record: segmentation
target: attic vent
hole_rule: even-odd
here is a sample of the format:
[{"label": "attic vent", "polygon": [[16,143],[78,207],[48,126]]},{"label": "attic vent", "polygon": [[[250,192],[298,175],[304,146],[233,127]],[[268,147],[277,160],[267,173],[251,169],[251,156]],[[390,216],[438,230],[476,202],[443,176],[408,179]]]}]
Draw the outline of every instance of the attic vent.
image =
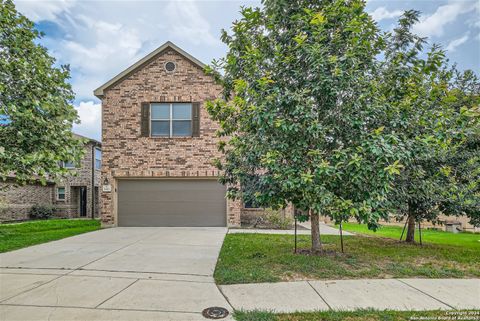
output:
[{"label": "attic vent", "polygon": [[168,61],[170,62],[166,62],[164,67],[167,72],[171,72],[175,71],[176,67],[176,64],[174,62]]}]

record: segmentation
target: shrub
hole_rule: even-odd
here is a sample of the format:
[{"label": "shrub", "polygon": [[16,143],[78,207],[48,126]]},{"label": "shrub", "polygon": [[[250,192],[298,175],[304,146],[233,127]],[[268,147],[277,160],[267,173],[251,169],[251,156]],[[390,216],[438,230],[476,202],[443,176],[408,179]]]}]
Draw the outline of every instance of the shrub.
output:
[{"label": "shrub", "polygon": [[44,205],[34,204],[29,211],[29,218],[32,219],[48,219],[52,217],[54,213],[54,207],[50,205]]},{"label": "shrub", "polygon": [[292,219],[284,215],[283,211],[278,210],[274,210],[270,208],[266,208],[268,209],[265,209],[265,214],[264,214],[266,222],[268,222],[271,227],[277,229],[290,229],[293,223]]}]

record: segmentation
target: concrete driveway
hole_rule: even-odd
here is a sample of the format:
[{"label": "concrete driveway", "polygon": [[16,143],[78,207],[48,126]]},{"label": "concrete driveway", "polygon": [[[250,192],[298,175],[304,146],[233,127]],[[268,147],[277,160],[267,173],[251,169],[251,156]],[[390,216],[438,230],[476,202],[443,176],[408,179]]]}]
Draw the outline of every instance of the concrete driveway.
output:
[{"label": "concrete driveway", "polygon": [[218,306],[233,310],[214,283],[213,274],[217,259],[227,228],[114,228],[84,234],[11,252],[0,254],[0,320],[83,320],[205,320],[200,312],[207,307]]}]

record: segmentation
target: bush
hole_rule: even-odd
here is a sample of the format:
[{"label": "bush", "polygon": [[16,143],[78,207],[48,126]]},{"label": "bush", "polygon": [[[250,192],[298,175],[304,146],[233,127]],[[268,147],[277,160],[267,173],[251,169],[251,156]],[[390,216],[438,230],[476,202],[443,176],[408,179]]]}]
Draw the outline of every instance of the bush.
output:
[{"label": "bush", "polygon": [[278,210],[274,210],[270,208],[266,208],[264,216],[266,221],[272,228],[277,229],[290,229],[293,223],[292,219],[284,215],[283,211]]},{"label": "bush", "polygon": [[47,219],[51,218],[54,214],[54,207],[50,205],[43,205],[35,204],[37,205],[33,205],[29,211],[29,218],[32,219]]}]

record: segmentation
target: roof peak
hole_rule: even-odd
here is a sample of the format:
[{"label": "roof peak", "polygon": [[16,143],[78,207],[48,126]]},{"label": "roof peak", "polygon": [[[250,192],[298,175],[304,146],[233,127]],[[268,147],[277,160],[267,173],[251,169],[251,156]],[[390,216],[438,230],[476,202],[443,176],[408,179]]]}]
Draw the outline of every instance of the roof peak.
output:
[{"label": "roof peak", "polygon": [[166,41],[166,42],[156,49],[132,65],[127,68],[105,83],[101,86],[94,90],[94,95],[99,98],[102,98],[104,94],[104,90],[125,77],[139,67],[146,63],[157,55],[161,52],[168,48],[170,48],[174,50],[198,66],[203,69],[206,65],[202,62],[185,51],[170,41]]}]

